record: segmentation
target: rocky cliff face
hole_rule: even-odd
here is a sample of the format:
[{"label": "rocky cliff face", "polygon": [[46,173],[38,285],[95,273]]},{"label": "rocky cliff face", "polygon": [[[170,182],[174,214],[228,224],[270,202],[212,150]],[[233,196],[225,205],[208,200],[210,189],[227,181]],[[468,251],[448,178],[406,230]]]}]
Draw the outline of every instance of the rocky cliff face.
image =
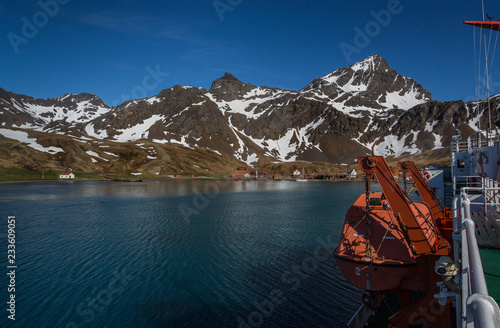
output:
[{"label": "rocky cliff face", "polygon": [[[355,157],[369,153],[374,143],[376,153],[386,155],[416,154],[423,151],[447,146],[458,128],[467,135],[487,125],[484,102],[440,102],[433,100],[430,93],[413,79],[397,74],[381,56],[373,55],[348,67],[338,69],[328,75],[314,80],[298,92],[247,84],[228,73],[214,81],[210,89],[176,86],[162,91],[154,97],[128,101],[116,107],[107,106],[99,97],[89,94],[67,95],[51,99],[36,99],[0,89],[0,134],[5,137],[23,141],[15,129],[68,135],[81,142],[107,142],[140,144],[146,142],[161,145],[174,145],[192,150],[206,149],[248,164],[303,160],[310,161],[327,161],[333,163],[352,163]],[[491,103],[493,121],[500,120],[499,97],[493,97]],[[58,146],[45,142],[44,147]],[[64,149],[51,155],[60,156]],[[146,158],[146,162],[155,160]]]}]

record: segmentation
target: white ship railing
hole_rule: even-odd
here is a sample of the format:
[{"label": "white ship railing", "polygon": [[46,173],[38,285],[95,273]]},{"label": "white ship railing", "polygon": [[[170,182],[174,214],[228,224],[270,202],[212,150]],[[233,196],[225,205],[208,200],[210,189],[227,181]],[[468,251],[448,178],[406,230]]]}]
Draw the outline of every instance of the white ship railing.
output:
[{"label": "white ship railing", "polygon": [[496,129],[487,129],[476,132],[468,137],[466,141],[459,141],[459,138],[453,139],[451,145],[451,149],[452,153],[457,152],[463,152],[468,151],[479,148],[489,146],[496,146],[500,145],[500,131]]},{"label": "white ship railing", "polygon": [[[456,296],[457,314],[457,327],[468,328],[475,327],[479,328],[500,327],[500,310],[497,304],[488,294],[487,288],[477,242],[475,235],[476,231],[475,223],[471,218],[470,202],[467,191],[483,191],[484,188],[463,187],[460,196],[456,196],[453,203],[454,207],[454,218],[453,223],[454,233],[455,259],[460,259],[461,263],[461,271],[462,293]],[[460,199],[460,219],[458,219],[458,211],[457,206]]]},{"label": "white ship railing", "polygon": [[483,195],[484,199],[484,206],[485,212],[490,208],[498,213],[500,210],[500,193],[499,182],[493,179],[489,178],[483,178],[482,183],[484,187]]},{"label": "white ship railing", "polygon": [[[483,185],[483,181],[481,176],[457,176],[453,175],[452,182],[453,180],[453,197],[460,193],[461,188],[475,188],[482,187]],[[480,192],[483,189],[479,189]]]},{"label": "white ship railing", "polygon": [[468,141],[470,149],[474,149],[489,146],[495,146],[500,145],[500,135],[498,129],[487,129],[475,133],[468,137]]},{"label": "white ship railing", "polygon": [[477,211],[487,212],[490,208],[500,213],[500,184],[499,182],[487,177],[475,176],[453,176],[453,195],[455,196],[460,193],[461,190],[465,188],[469,195],[474,194],[482,196],[469,201],[471,205],[481,205],[479,209],[475,206]]}]

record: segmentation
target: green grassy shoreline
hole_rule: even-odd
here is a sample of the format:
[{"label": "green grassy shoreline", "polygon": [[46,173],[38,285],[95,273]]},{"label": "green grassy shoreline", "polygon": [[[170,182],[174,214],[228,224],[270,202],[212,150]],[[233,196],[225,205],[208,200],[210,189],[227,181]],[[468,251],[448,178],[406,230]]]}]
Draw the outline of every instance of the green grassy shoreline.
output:
[{"label": "green grassy shoreline", "polygon": [[[59,179],[59,175],[64,172],[48,171],[34,171],[25,169],[10,167],[11,168],[0,167],[0,183],[13,182],[29,182],[52,181],[67,181]],[[73,171],[75,178],[70,181],[87,180],[100,180],[104,176],[99,173],[94,173]],[[121,175],[117,174],[109,177],[115,178],[136,180],[139,179],[148,179],[152,180],[159,179],[168,179],[168,176],[146,175],[141,175],[137,176],[131,175]],[[211,174],[207,174],[202,176],[197,176],[193,178],[190,174],[183,174],[179,179],[230,179],[227,177]]]},{"label": "green grassy shoreline", "polygon": [[[9,167],[11,168],[0,167],[0,182],[12,182],[35,181],[50,181],[59,180],[59,174],[63,172],[45,171],[33,171],[25,169],[17,168]],[[75,172],[77,179],[99,179],[100,175],[97,173]]]},{"label": "green grassy shoreline", "polygon": [[[4,168],[0,167],[0,183],[32,182],[38,182],[45,181],[49,182],[60,181],[67,181],[59,178],[59,174],[63,172],[45,171],[46,172],[38,171],[33,171],[25,169],[15,168]],[[115,175],[111,178],[127,179],[138,180],[136,179],[151,180],[176,179],[233,179],[232,177],[226,176],[221,176],[212,174],[208,174],[201,176],[197,176],[193,177],[189,174],[185,174],[180,177],[172,178],[167,176],[147,175],[134,176],[132,175]],[[100,173],[77,172],[73,172],[76,178],[69,181],[99,180],[103,177]],[[320,181],[349,181],[349,182],[364,181],[361,179],[348,179],[326,180],[313,180],[313,182]],[[279,180],[261,179],[264,181],[294,181],[285,179]]]}]

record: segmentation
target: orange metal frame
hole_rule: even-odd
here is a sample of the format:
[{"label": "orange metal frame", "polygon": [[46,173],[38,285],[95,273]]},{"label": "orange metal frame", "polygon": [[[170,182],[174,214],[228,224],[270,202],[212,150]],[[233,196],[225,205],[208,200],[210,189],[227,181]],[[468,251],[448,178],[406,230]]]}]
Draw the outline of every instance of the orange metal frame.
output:
[{"label": "orange metal frame", "polygon": [[426,182],[423,178],[419,170],[416,166],[414,162],[410,161],[405,162],[399,162],[398,166],[401,171],[405,173],[410,173],[412,179],[423,201],[430,207],[433,217],[436,221],[439,220],[444,219],[443,213],[437,201],[437,197],[435,193]]},{"label": "orange metal frame", "polygon": [[400,162],[399,161],[398,166],[401,171],[405,173],[409,173],[423,201],[430,207],[432,215],[436,222],[437,227],[445,238],[450,241],[453,233],[452,220],[452,212],[450,208],[441,208],[438,202],[438,197],[436,193],[424,179],[414,162],[410,161]]},{"label": "orange metal frame", "polygon": [[413,247],[416,255],[436,252],[438,236],[436,232],[435,222],[432,215],[424,216],[401,189],[395,180],[390,169],[385,160],[382,156],[369,156],[356,158],[360,169],[367,173],[374,173],[396,217],[399,218],[406,227],[407,233]]}]

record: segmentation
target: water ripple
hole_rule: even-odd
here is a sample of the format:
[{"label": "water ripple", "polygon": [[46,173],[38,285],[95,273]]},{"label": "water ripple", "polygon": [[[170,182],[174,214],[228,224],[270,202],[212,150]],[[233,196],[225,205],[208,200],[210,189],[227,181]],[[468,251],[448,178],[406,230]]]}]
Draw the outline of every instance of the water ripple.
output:
[{"label": "water ripple", "polygon": [[[339,235],[345,212],[362,190],[362,184],[323,183],[299,184],[291,182],[225,182],[221,193],[214,194],[202,208],[195,209],[187,220],[179,209],[186,206],[194,208],[194,197],[214,182],[154,181],[136,185],[99,183],[95,182],[68,184],[16,184],[9,195],[8,185],[0,191],[0,199],[7,212],[23,218],[18,231],[19,263],[18,287],[20,316],[18,323],[20,327],[62,327],[71,322],[83,327],[237,327],[243,321],[262,319],[261,327],[343,327],[359,303],[360,292],[344,281],[332,258],[315,259],[315,249],[319,247],[325,252],[331,253]],[[114,283],[125,288],[109,290]],[[110,302],[104,302],[104,295],[111,295]],[[1,317],[0,326],[5,326],[5,316]],[[5,232],[0,226],[0,235]]]}]

